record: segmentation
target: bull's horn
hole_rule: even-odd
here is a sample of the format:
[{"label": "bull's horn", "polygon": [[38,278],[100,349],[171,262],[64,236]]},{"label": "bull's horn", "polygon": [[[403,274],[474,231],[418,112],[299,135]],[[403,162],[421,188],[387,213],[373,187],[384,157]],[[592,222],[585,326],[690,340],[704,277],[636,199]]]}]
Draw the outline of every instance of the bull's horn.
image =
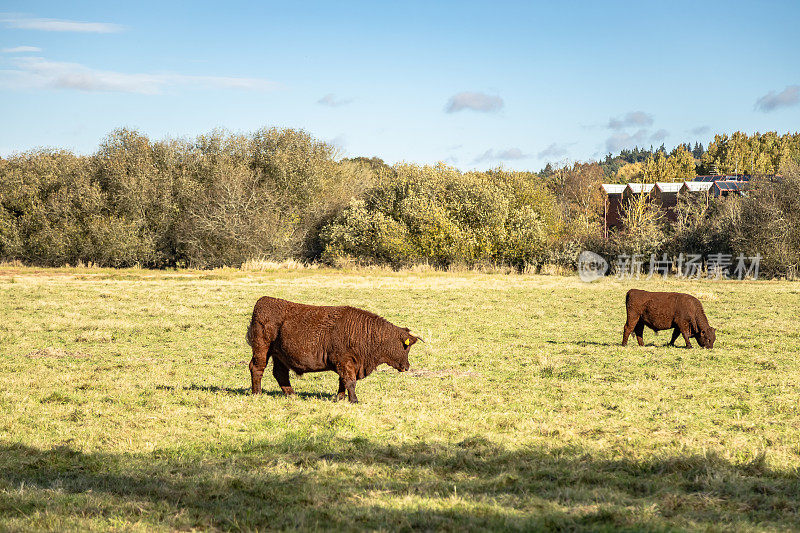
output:
[{"label": "bull's horn", "polygon": [[423,338],[416,335],[414,335],[417,339],[418,340],[422,342],[425,342]]}]

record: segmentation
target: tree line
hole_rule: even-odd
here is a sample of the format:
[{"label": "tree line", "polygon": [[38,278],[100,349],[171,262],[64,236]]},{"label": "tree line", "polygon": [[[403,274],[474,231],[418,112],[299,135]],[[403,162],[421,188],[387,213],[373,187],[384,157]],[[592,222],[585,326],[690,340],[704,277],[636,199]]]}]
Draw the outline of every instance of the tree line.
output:
[{"label": "tree line", "polygon": [[698,175],[723,174],[738,174],[759,175],[779,173],[781,168],[792,161],[800,151],[800,133],[779,135],[775,132],[757,133],[750,135],[738,131],[732,134],[717,134],[705,149],[701,143],[695,143],[694,148],[688,143],[681,143],[668,152],[663,144],[657,149],[645,149],[637,147],[623,150],[616,156],[608,154],[600,164],[608,183],[649,182],[676,182],[693,179]]},{"label": "tree line", "polygon": [[[404,266],[422,262],[437,266],[499,264],[532,270],[548,263],[573,266],[579,250],[589,248],[604,253],[682,251],[699,253],[778,250],[764,263],[777,274],[798,268],[798,169],[800,134],[717,135],[707,148],[682,144],[668,153],[665,148],[627,150],[601,161],[550,166],[539,172],[517,172],[501,169],[464,172],[446,165],[386,164],[378,158],[341,158],[335,147],[299,130],[268,128],[244,135],[218,130],[191,139],[152,140],[129,128],[112,131],[92,155],[77,155],[64,150],[38,149],[0,158],[0,259],[52,266],[85,263],[116,267],[139,265],[152,268],[237,266],[252,258],[299,259],[336,265],[351,262]],[[605,240],[602,229],[603,198],[599,183],[611,181],[677,181],[691,178],[708,167],[725,172],[783,173],[783,182],[755,182],[749,196],[699,205],[680,204],[678,222],[671,223],[652,205],[625,206],[626,227]]]}]

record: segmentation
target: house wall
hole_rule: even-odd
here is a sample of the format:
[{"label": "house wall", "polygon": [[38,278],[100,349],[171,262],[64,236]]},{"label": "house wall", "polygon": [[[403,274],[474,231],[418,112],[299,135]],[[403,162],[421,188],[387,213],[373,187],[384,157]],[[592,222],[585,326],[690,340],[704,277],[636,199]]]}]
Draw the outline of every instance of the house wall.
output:
[{"label": "house wall", "polygon": [[608,194],[606,201],[606,219],[605,223],[606,229],[618,227],[622,225],[620,209],[621,209],[622,198],[622,194]]},{"label": "house wall", "polygon": [[669,221],[674,222],[677,220],[677,215],[676,211],[677,203],[677,192],[663,192],[656,188],[654,188],[652,192],[653,201],[661,206],[666,212],[666,216]]}]

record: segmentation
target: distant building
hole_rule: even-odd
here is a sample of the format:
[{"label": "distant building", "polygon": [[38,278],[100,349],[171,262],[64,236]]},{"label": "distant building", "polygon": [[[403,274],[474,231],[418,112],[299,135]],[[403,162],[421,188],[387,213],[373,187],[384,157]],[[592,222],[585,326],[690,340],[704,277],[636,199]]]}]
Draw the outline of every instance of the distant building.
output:
[{"label": "distant building", "polygon": [[711,195],[715,197],[726,197],[735,195],[740,196],[746,193],[748,182],[746,181],[715,181],[711,189]]},{"label": "distant building", "polygon": [[732,175],[705,175],[697,176],[693,181],[705,182],[728,181],[749,181],[754,178],[772,178],[776,175],[760,174],[734,174]]},{"label": "distant building", "polygon": [[642,194],[647,195],[650,200],[650,194],[655,185],[654,184],[632,183],[628,183],[625,188],[623,192],[623,201],[627,201],[635,195]]},{"label": "distant building", "polygon": [[661,206],[666,212],[668,220],[675,222],[677,219],[676,210],[678,199],[678,194],[684,182],[656,182],[650,194],[654,202]]},{"label": "distant building", "polygon": [[703,193],[708,194],[710,189],[713,186],[713,182],[686,181],[681,184],[681,188],[680,192],[695,193]]},{"label": "distant building", "polygon": [[701,199],[707,206],[711,198],[725,197],[734,195],[738,196],[747,194],[751,179],[755,179],[781,182],[781,175],[747,175],[743,174],[723,175],[716,175],[698,176],[693,181],[672,182],[613,184],[602,184],[603,191],[606,196],[604,212],[604,233],[607,238],[609,229],[622,226],[622,208],[624,203],[640,194],[646,195],[646,200],[657,204],[666,211],[667,219],[674,222],[678,219],[676,209],[680,197],[686,196]]},{"label": "distant building", "polygon": [[711,192],[711,189],[715,183],[708,181],[687,181],[682,184],[678,194],[679,197],[687,196],[687,197],[699,199],[701,201],[707,206]]},{"label": "distant building", "polygon": [[606,196],[604,204],[604,228],[605,236],[608,237],[608,229],[611,227],[618,227],[622,225],[621,216],[621,212],[622,196],[626,186],[625,184],[602,184],[602,188]]}]

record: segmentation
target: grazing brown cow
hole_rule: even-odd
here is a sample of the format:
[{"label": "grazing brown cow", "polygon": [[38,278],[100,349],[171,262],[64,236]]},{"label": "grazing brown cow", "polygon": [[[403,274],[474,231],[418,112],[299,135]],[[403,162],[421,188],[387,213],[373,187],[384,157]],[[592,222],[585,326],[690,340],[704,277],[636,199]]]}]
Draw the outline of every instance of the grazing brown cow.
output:
[{"label": "grazing brown cow", "polygon": [[348,306],[317,306],[301,304],[264,296],[256,302],[246,339],[252,348],[253,356],[249,365],[252,383],[252,394],[261,393],[261,379],[269,358],[274,358],[273,375],[285,394],[294,394],[289,378],[289,369],[299,374],[308,372],[335,371],[339,376],[338,400],[343,399],[346,391],[350,402],[357,403],[355,391],[356,380],[365,378],[379,365],[385,363],[403,373],[410,368],[408,354],[411,346],[421,339],[411,334],[409,329],[397,327],[378,315]]},{"label": "grazing brown cow", "polygon": [[627,320],[624,328],[622,345],[626,346],[630,332],[635,332],[637,340],[640,346],[644,345],[642,336],[645,326],[657,331],[674,328],[672,338],[669,344],[673,346],[678,336],[682,334],[686,343],[686,348],[691,348],[690,337],[696,338],[700,346],[711,349],[715,341],[715,329],[709,325],[701,303],[697,298],[687,294],[671,292],[650,292],[631,288],[626,295]]}]

